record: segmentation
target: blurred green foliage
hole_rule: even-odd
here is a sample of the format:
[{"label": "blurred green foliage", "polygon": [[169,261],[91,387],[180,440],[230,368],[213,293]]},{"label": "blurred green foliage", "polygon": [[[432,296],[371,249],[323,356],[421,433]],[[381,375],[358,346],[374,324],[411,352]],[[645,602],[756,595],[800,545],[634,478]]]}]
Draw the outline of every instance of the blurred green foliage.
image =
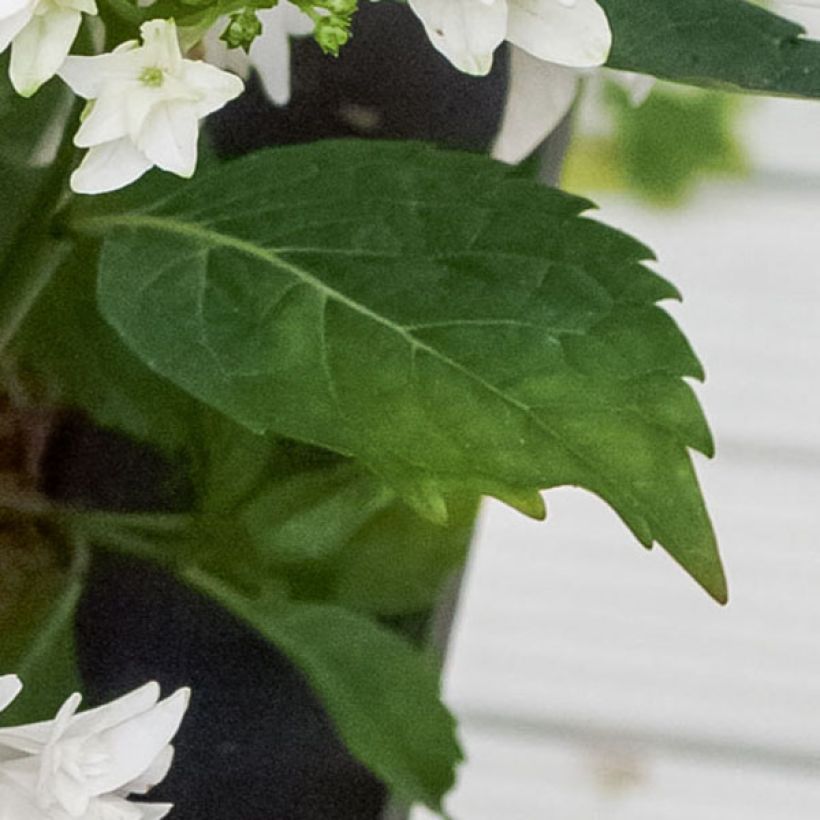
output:
[{"label": "blurred green foliage", "polygon": [[604,190],[627,191],[652,204],[670,206],[682,204],[703,180],[713,176],[736,177],[746,173],[748,166],[744,150],[738,136],[738,118],[743,106],[743,100],[724,93],[705,90],[686,89],[659,83],[641,106],[633,105],[626,90],[614,82],[607,82],[601,99],[612,122],[611,134],[593,137],[580,132],[574,142],[567,160],[562,184],[568,191],[585,194]]}]

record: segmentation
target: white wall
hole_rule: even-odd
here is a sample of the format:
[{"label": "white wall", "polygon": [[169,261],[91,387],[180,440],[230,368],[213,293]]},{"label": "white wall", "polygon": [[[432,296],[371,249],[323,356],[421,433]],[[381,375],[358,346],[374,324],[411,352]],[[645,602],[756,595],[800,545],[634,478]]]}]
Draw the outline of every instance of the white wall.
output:
[{"label": "white wall", "polygon": [[761,102],[748,121],[749,145],[759,171],[744,183],[710,184],[684,211],[650,211],[622,199],[606,197],[597,218],[635,234],[658,252],[658,269],[680,286],[686,302],[669,305],[707,366],[708,382],[699,391],[717,439],[718,456],[697,462],[726,562],[732,599],[725,610],[712,603],[660,550],[646,553],[602,502],[575,490],[549,491],[550,521],[536,524],[493,502],[486,507],[447,669],[446,698],[463,720],[462,737],[469,758],[448,809],[463,820],[818,820],[820,805],[820,103]]}]

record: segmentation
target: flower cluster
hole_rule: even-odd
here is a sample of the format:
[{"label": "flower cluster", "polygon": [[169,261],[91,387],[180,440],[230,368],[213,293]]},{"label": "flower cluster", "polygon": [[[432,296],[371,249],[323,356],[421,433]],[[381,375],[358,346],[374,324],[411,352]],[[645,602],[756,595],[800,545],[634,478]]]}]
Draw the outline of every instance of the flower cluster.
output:
[{"label": "flower cluster", "polygon": [[173,20],[156,19],[141,26],[141,40],[122,43],[112,53],[89,57],[68,56],[84,16],[97,14],[96,0],[3,0],[0,16],[0,53],[11,45],[10,78],[15,90],[28,97],[55,75],[59,75],[75,93],[89,101],[74,144],[90,149],[72,178],[72,188],[79,193],[101,193],[128,185],[154,165],[183,177],[192,176],[196,164],[199,120],[241,94],[244,86],[240,78],[204,62],[183,58]]},{"label": "flower cluster", "polygon": [[31,96],[48,80],[57,73],[70,50],[79,31],[83,14],[97,15],[96,0],[3,0],[3,7],[0,11],[0,52],[5,51],[11,43],[12,49],[9,73],[12,84],[17,92],[24,96]]},{"label": "flower cluster", "polygon": [[[134,181],[154,166],[186,178],[193,174],[196,164],[199,120],[241,94],[244,85],[239,77],[201,60],[187,59],[182,53],[174,20],[154,19],[141,25],[141,39],[121,44],[110,53],[93,56],[69,56],[85,16],[96,16],[98,0],[2,0],[0,7],[0,54],[11,47],[9,70],[12,85],[21,95],[30,96],[56,74],[79,96],[89,101],[74,143],[89,150],[71,180],[72,188],[79,193],[99,193],[117,189]],[[409,0],[409,5],[422,22],[434,46],[461,71],[484,75],[490,70],[495,49],[506,40],[541,61],[561,66],[592,67],[605,63],[612,41],[608,19],[596,0]],[[272,98],[279,103],[287,100],[288,36],[312,33],[324,51],[335,54],[347,40],[357,0],[281,0],[262,10],[253,5],[232,14],[222,38],[228,45],[249,51]],[[206,15],[207,25],[197,30],[202,37],[214,20]]]},{"label": "flower cluster", "polygon": [[[167,775],[173,756],[172,741],[188,705],[189,690],[183,689],[160,701],[157,683],[150,683],[102,707],[77,714],[81,696],[74,694],[66,701],[52,721],[0,729],[0,820],[159,820],[171,810],[171,804],[131,802],[128,795],[144,795]],[[23,686],[15,675],[0,676],[0,712],[15,699]]]},{"label": "flower cluster", "polygon": [[484,75],[490,71],[495,50],[505,39],[538,59],[559,65],[578,68],[590,68],[602,65],[608,57],[611,45],[611,30],[605,13],[595,0],[409,0],[410,6],[423,23],[433,45],[459,69],[469,74]]},{"label": "flower cluster", "polygon": [[244,87],[240,78],[206,63],[182,58],[174,23],[159,18],[141,26],[142,43],[128,41],[109,54],[89,57],[67,56],[58,73],[76,94],[90,101],[74,141],[77,146],[89,149],[82,163],[72,176],[72,188],[79,193],[95,193],[119,188],[137,179],[154,165],[183,177],[192,177],[196,166],[199,120],[239,95]]}]

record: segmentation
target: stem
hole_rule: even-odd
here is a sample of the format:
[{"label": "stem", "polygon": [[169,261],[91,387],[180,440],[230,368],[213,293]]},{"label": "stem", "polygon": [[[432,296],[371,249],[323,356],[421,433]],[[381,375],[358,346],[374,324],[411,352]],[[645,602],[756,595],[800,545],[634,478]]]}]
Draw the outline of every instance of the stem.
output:
[{"label": "stem", "polygon": [[71,565],[69,569],[66,587],[44,624],[29,645],[25,654],[18,664],[18,673],[24,678],[49,651],[51,647],[74,616],[75,610],[83,590],[90,562],[90,549],[88,543],[81,537],[74,534],[71,539],[73,549]]},{"label": "stem", "polygon": [[80,525],[91,525],[95,531],[102,531],[107,527],[115,527],[162,535],[176,535],[190,528],[195,521],[195,515],[180,513],[122,513],[93,510],[74,513]]},{"label": "stem", "polygon": [[76,150],[72,143],[72,130],[67,126],[76,120],[79,103],[74,103],[66,116],[59,149],[27,217],[19,228],[12,242],[3,268],[0,272],[0,355],[4,353],[52,278],[70,246],[69,241],[57,237],[52,230],[51,219],[67,193],[67,177],[74,160]]},{"label": "stem", "polygon": [[[173,539],[182,537],[191,526],[194,520],[193,516],[181,514],[124,514],[100,512],[68,512],[67,519],[71,526],[88,541],[103,549],[135,556],[168,567],[176,564],[180,557],[173,548]],[[168,538],[172,540],[170,548],[163,540]]]}]

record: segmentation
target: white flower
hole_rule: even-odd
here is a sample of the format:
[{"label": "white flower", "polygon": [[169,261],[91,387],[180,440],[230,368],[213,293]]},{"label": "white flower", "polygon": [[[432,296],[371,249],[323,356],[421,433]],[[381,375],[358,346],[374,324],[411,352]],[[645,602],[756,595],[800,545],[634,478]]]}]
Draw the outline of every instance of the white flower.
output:
[{"label": "white flower", "polygon": [[[80,714],[76,714],[81,698],[76,693],[66,701],[54,720],[0,730],[0,820],[160,820],[171,808],[169,804],[131,803],[126,798],[131,794],[144,794],[166,776],[173,757],[173,748],[169,745],[188,706],[189,691],[183,688],[167,699],[160,701],[158,684],[150,683],[111,703]],[[0,678],[0,699],[4,691]],[[6,695],[13,690],[7,685]]]},{"label": "white flower", "polygon": [[32,96],[40,86],[56,74],[65,60],[76,37],[82,20],[82,13],[97,15],[95,0],[0,0],[0,54],[12,45],[9,75],[13,86],[18,93],[24,96]]},{"label": "white flower", "polygon": [[240,94],[244,87],[240,78],[200,61],[182,59],[174,22],[160,19],[147,22],[141,28],[143,46],[136,41],[126,42],[111,53],[92,57],[69,57],[58,73],[77,95],[94,102],[89,106],[74,141],[77,146],[90,149],[71,179],[72,188],[78,193],[99,193],[120,188],[136,180],[154,165],[183,177],[191,177],[196,167],[199,119],[217,110]]},{"label": "white flower", "polygon": [[409,0],[410,6],[423,23],[432,44],[460,70],[475,75],[486,75],[491,68],[493,52],[506,39],[538,59],[570,67],[595,67],[606,62],[611,45],[611,32],[606,15],[595,0]]}]

